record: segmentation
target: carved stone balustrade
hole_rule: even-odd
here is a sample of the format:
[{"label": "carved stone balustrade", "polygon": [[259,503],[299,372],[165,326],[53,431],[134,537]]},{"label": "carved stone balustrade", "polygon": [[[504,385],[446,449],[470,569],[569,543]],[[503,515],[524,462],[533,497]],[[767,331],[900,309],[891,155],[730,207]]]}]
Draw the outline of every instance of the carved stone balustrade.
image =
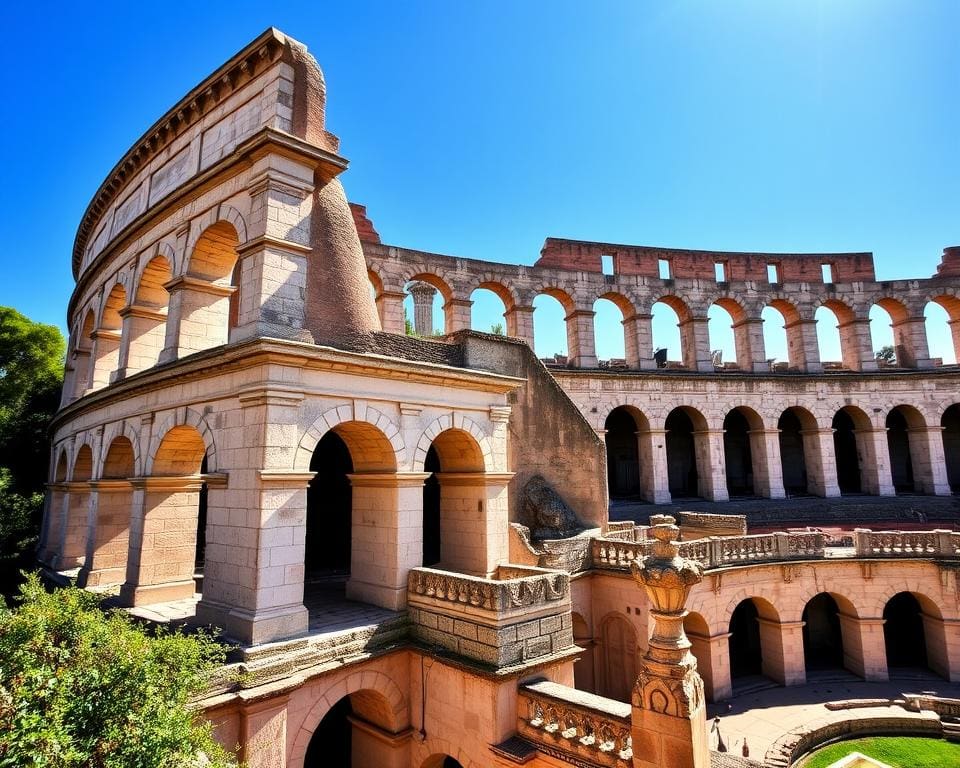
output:
[{"label": "carved stone balustrade", "polygon": [[854,543],[857,556],[874,558],[883,557],[917,557],[952,558],[960,556],[960,534],[949,530],[917,531],[874,531],[867,529],[854,529]]},{"label": "carved stone balustrade", "polygon": [[408,610],[414,637],[421,642],[495,668],[514,666],[573,650],[573,640],[569,575],[562,571],[508,565],[499,567],[491,579],[427,568],[413,568],[408,575]]},{"label": "carved stone balustrade", "polygon": [[518,692],[518,731],[521,736],[537,745],[538,749],[548,755],[561,758],[572,756],[580,758],[592,765],[633,767],[633,756],[631,732],[631,705],[551,682],[542,681],[521,686]]}]

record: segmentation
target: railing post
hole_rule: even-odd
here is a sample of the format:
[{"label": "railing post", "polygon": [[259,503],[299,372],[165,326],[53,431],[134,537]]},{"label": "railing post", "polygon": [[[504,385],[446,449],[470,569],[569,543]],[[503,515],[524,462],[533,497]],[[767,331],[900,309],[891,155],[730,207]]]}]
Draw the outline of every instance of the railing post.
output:
[{"label": "railing post", "polygon": [[789,534],[785,532],[775,532],[776,547],[778,559],[787,559],[791,554],[790,549]]},{"label": "railing post", "polygon": [[931,532],[937,535],[937,557],[954,557],[954,550],[952,538],[952,531],[945,529],[936,529]]},{"label": "railing post", "polygon": [[859,557],[869,556],[871,552],[870,539],[871,529],[856,528],[854,531],[854,540],[856,556]]}]

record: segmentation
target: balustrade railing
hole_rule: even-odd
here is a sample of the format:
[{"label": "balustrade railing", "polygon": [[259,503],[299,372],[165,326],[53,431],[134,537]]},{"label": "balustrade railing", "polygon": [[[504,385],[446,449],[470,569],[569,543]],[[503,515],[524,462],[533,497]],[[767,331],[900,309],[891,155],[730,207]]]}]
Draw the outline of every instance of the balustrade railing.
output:
[{"label": "balustrade railing", "polygon": [[543,681],[522,686],[518,692],[518,730],[521,735],[548,753],[555,751],[585,759],[591,763],[607,766],[632,766],[633,749],[631,734],[631,705],[602,697],[552,682]]},{"label": "balustrade railing", "polygon": [[874,531],[867,529],[855,529],[854,534],[855,549],[857,557],[957,557],[960,553],[960,534],[949,530],[917,531]]}]

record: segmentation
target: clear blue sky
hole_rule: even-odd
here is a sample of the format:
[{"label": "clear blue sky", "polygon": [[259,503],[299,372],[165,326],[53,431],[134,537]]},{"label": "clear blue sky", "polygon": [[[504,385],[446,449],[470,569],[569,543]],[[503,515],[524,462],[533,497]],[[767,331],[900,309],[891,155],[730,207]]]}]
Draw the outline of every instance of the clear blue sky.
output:
[{"label": "clear blue sky", "polygon": [[[82,212],[107,171],[138,136],[185,92],[267,26],[273,25],[306,43],[324,70],[328,86],[328,128],[339,135],[351,169],[342,177],[351,199],[365,203],[385,242],[439,252],[532,264],[546,236],[695,248],[778,251],[874,251],[881,279],[932,275],[943,247],[960,242],[960,48],[960,3],[868,0],[785,2],[635,2],[305,3],[271,11],[266,3],[94,4],[4,6],[2,168],[0,223],[5,239],[0,299],[38,320],[64,325],[73,237]],[[599,316],[602,358],[618,353],[618,317]],[[559,326],[538,351],[545,354],[565,345]],[[488,328],[497,315],[478,299],[478,326]]]}]

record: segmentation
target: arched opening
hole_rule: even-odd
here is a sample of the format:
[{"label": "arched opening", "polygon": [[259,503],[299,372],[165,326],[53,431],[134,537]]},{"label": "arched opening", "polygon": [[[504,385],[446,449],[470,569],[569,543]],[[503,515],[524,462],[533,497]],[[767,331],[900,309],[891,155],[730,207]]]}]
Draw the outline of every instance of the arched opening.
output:
[{"label": "arched opening", "polygon": [[491,283],[484,283],[470,294],[471,306],[471,329],[486,333],[492,333],[498,335],[506,335],[506,314],[509,307],[508,300],[512,304],[509,294],[502,285]]},{"label": "arched opening", "polygon": [[741,601],[733,611],[729,625],[729,652],[731,681],[735,692],[738,687],[751,684],[759,676],[771,677],[764,651],[765,643],[774,641],[773,637],[764,638],[779,631],[776,625],[779,619],[776,611],[770,603],[762,598],[752,597]]},{"label": "arched opening", "polygon": [[352,516],[352,491],[349,476],[354,470],[351,453],[344,439],[334,430],[329,430],[318,442],[311,458],[310,471],[316,473],[309,483],[307,493],[307,515],[305,545],[305,583],[312,592],[326,588],[341,590],[350,572]]},{"label": "arched opening", "polygon": [[824,304],[816,309],[814,316],[818,341],[819,357],[826,368],[838,368],[843,366],[844,357],[843,352],[843,346],[841,342],[840,321],[836,312],[836,305],[830,305]]},{"label": "arched opening", "polygon": [[579,690],[594,692],[595,688],[593,654],[594,641],[588,625],[580,613],[572,612],[572,621],[573,639],[575,645],[585,649],[585,653],[574,662],[574,675],[575,687]]},{"label": "arched opening", "polygon": [[55,565],[54,559],[61,554],[62,539],[64,527],[64,516],[69,513],[64,508],[65,495],[61,484],[67,482],[68,470],[68,461],[66,451],[61,449],[54,469],[53,482],[49,490],[50,501],[45,520],[44,548],[39,557],[40,561],[51,565]]},{"label": "arched opening", "polygon": [[610,498],[629,498],[638,497],[641,491],[640,472],[640,464],[637,433],[639,428],[636,418],[627,407],[621,406],[612,410],[605,421],[605,440],[607,456],[608,489]]},{"label": "arched opening", "polygon": [[691,652],[697,660],[697,669],[704,682],[705,693],[708,700],[715,701],[716,697],[713,662],[713,657],[711,653],[710,630],[705,618],[699,613],[690,611],[683,619],[684,632],[691,644]]},{"label": "arched opening", "polygon": [[[437,435],[431,443],[424,465],[424,472],[431,473],[424,487],[424,565],[428,554],[427,541],[431,542],[430,558],[434,567],[471,573],[485,573],[488,555],[486,551],[485,516],[475,514],[487,510],[486,487],[484,481],[485,465],[483,453],[475,438],[465,430],[451,427]],[[431,530],[427,531],[428,515]],[[428,499],[428,492],[436,495]],[[432,506],[428,514],[427,503]]]},{"label": "arched opening", "polygon": [[129,524],[132,500],[132,487],[127,480],[135,476],[135,456],[133,446],[128,438],[120,435],[111,442],[103,463],[100,482],[97,489],[96,516],[92,533],[93,539],[88,546],[86,561],[78,579],[81,586],[96,586],[121,583],[125,575],[129,536]]},{"label": "arched opening", "polygon": [[956,494],[960,493],[960,404],[954,404],[946,409],[941,419],[942,432],[947,479],[952,493]]},{"label": "arched opening", "polygon": [[89,444],[84,444],[78,449],[74,462],[71,478],[73,485],[70,486],[62,548],[57,566],[59,570],[71,569],[83,564],[86,552],[87,522],[90,497],[90,490],[87,484],[92,479],[93,463],[93,455]]},{"label": "arched opening", "polygon": [[850,413],[845,409],[840,409],[834,416],[832,422],[833,433],[834,453],[836,460],[837,478],[840,491],[842,495],[862,493],[863,488],[861,470],[861,464],[855,431],[856,426]]},{"label": "arched opening", "polygon": [[694,433],[695,427],[692,416],[700,416],[692,409],[681,407],[670,411],[665,422],[669,488],[672,498],[692,498],[700,495],[696,445]]},{"label": "arched opening", "polygon": [[[314,730],[307,747],[303,764],[304,768],[352,768],[356,766],[368,766],[392,764],[391,756],[396,747],[382,738],[379,733],[394,733],[390,704],[384,695],[372,689],[364,689],[342,697],[327,711]],[[362,727],[365,722],[374,728]]]},{"label": "arched opening", "polygon": [[182,353],[194,352],[226,344],[229,338],[232,296],[239,290],[234,282],[238,257],[239,236],[233,225],[226,221],[219,221],[206,229],[197,240],[188,263],[187,276],[204,284],[199,286],[183,285],[180,289],[188,292],[188,298],[181,302],[181,341]]},{"label": "arched opening", "polygon": [[451,756],[442,754],[437,754],[429,757],[422,763],[421,768],[462,768],[461,763]]},{"label": "arched opening", "polygon": [[764,355],[772,370],[788,369],[791,365],[790,348],[786,326],[787,321],[785,313],[787,306],[796,315],[796,310],[785,302],[780,302],[780,308],[772,304],[763,308],[761,314],[764,345]]},{"label": "arched opening", "polygon": [[663,297],[652,305],[652,336],[654,355],[658,367],[671,368],[689,366],[689,358],[696,351],[690,344],[690,339],[682,331],[681,323],[686,323],[686,328],[691,329],[689,313],[684,303],[675,297]]},{"label": "arched opening", "polygon": [[151,368],[157,364],[165,343],[166,327],[169,299],[169,295],[165,286],[172,278],[172,269],[168,260],[163,256],[158,255],[149,261],[142,274],[135,294],[134,305],[129,309],[128,320],[126,369],[129,374]]},{"label": "arched opening", "polygon": [[601,624],[602,674],[599,687],[600,695],[624,702],[630,702],[633,687],[636,680],[637,658],[637,644],[636,631],[630,622],[623,615],[611,614],[606,617]]},{"label": "arched opening", "polygon": [[891,410],[886,417],[887,439],[890,461],[892,481],[895,491],[899,494],[911,494],[918,491],[915,480],[915,470],[909,433],[911,420],[923,418],[916,414],[912,413],[904,406],[898,406]]},{"label": "arched opening", "polygon": [[599,361],[600,367],[623,368],[627,366],[624,320],[626,316],[621,306],[611,297],[605,296],[597,299],[593,304],[594,318],[594,339],[596,355]]},{"label": "arched opening", "polygon": [[809,600],[804,608],[802,616],[804,657],[806,669],[812,671],[843,668],[844,659],[842,634],[839,615],[839,608],[835,599],[829,593],[820,593]]},{"label": "arched opening", "polygon": [[563,305],[559,299],[549,293],[542,293],[534,298],[533,304],[534,348],[537,356],[548,362],[566,365],[569,354],[569,349],[565,318],[567,314]]},{"label": "arched opening", "polygon": [[807,495],[809,487],[806,458],[806,446],[802,431],[815,427],[815,421],[810,413],[801,408],[793,407],[783,411],[778,421],[779,441],[784,488],[788,496]]},{"label": "arched opening", "polygon": [[957,363],[960,346],[960,299],[952,296],[941,296],[928,301],[924,308],[925,327],[929,351],[931,358],[943,365],[952,365]]},{"label": "arched opening", "polygon": [[104,304],[100,324],[95,333],[93,387],[98,388],[109,384],[113,373],[118,369],[122,324],[121,312],[126,304],[126,292],[123,286],[117,282],[112,288]]},{"label": "arched opening", "polygon": [[903,305],[890,299],[884,299],[870,307],[869,315],[872,351],[879,367],[896,367],[904,365],[904,361],[899,359],[904,351],[903,338],[901,337],[899,346],[901,354],[898,355],[898,341],[895,337],[893,313],[899,313],[901,321],[906,319],[906,311]]},{"label": "arched opening", "polygon": [[711,305],[707,311],[708,323],[708,332],[710,351],[715,369],[721,369],[737,367],[749,370],[749,361],[739,359],[738,354],[740,345],[737,340],[734,328],[735,313],[741,315],[740,320],[742,320],[743,311],[736,303],[728,299],[721,299]]},{"label": "arched opening", "polygon": [[730,496],[750,496],[756,493],[750,431],[760,425],[751,425],[743,409],[738,408],[728,412],[723,422],[726,478],[727,489]]},{"label": "arched opening", "polygon": [[[424,337],[439,336],[453,332],[456,328],[454,324],[457,308],[451,301],[453,294],[448,285],[436,275],[425,273],[413,276],[405,285],[404,290],[406,295],[403,302],[406,334]],[[470,318],[469,313],[461,327],[470,327]]]},{"label": "arched opening", "polygon": [[891,670],[907,668],[923,668],[928,667],[927,644],[921,605],[917,598],[911,592],[900,592],[892,597],[886,604],[883,611],[884,627],[884,639],[888,666]]},{"label": "arched opening", "polygon": [[91,357],[94,334],[95,320],[92,310],[88,310],[75,340],[73,359],[74,370],[73,377],[73,399],[80,398],[91,385],[91,377],[93,370]]}]

